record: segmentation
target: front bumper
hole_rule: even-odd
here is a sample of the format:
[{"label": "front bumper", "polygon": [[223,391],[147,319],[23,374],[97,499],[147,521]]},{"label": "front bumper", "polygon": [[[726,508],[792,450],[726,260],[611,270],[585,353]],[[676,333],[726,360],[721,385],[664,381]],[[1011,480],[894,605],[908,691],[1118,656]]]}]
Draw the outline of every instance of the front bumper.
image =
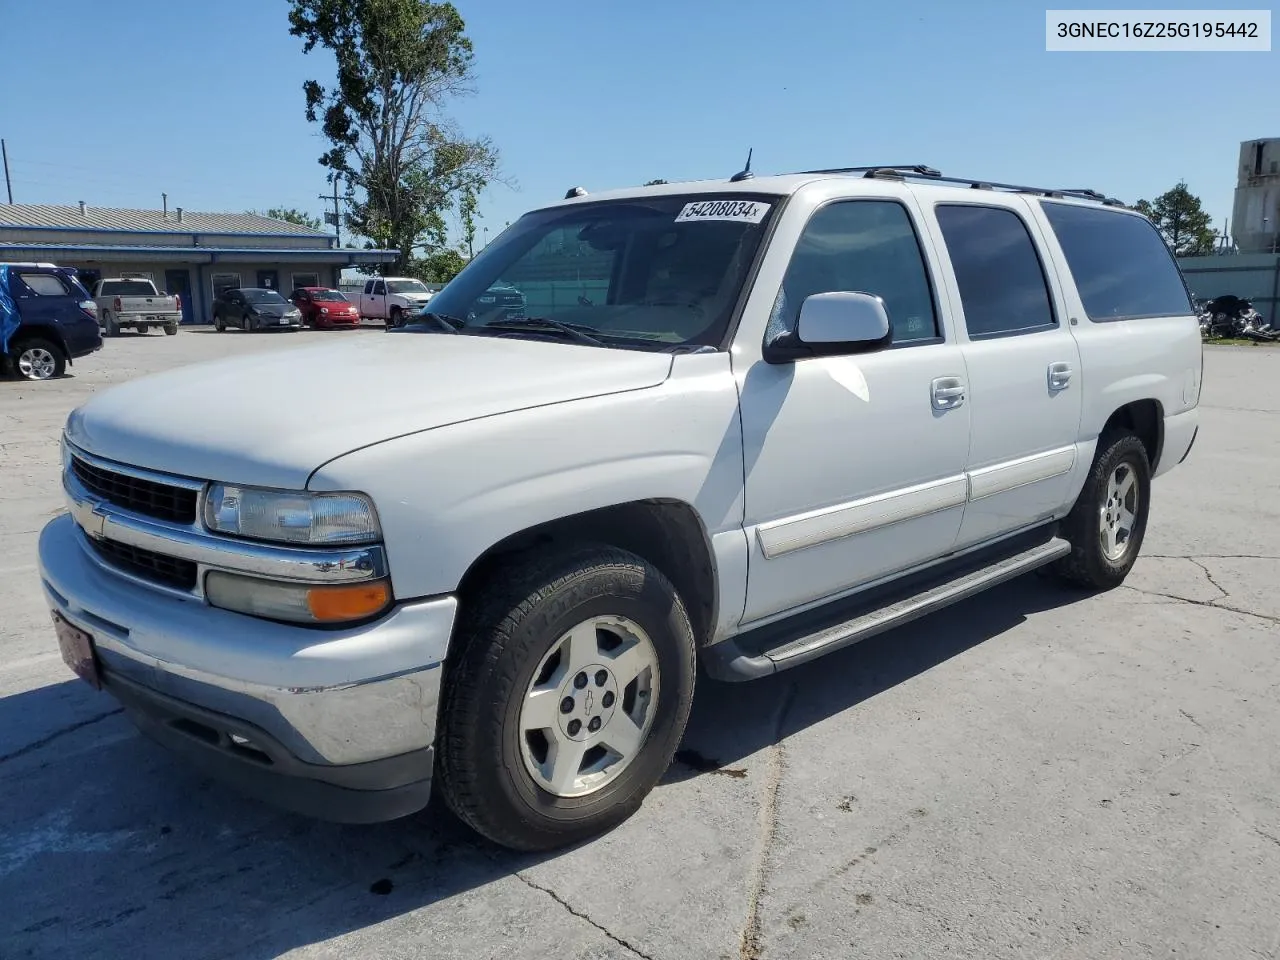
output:
[{"label": "front bumper", "polygon": [[270,622],[209,607],[198,598],[169,595],[117,575],[93,557],[71,515],[51,520],[40,536],[39,559],[43,590],[52,609],[93,637],[105,688],[119,699],[142,730],[250,794],[280,806],[319,818],[349,822],[371,822],[405,815],[425,806],[430,793],[431,765],[441,674],[457,606],[453,597],[401,604],[375,623],[347,630],[322,630]]}]

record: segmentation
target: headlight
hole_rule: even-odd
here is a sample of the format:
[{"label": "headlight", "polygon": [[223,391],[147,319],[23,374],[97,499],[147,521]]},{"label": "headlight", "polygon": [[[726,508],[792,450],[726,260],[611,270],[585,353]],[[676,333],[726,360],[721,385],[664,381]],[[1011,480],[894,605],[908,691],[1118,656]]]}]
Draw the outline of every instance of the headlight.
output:
[{"label": "headlight", "polygon": [[380,539],[380,529],[372,502],[364,495],[353,493],[312,493],[301,491],[283,491],[214,483],[205,501],[205,522],[210,529],[221,533],[253,539],[314,545],[370,543]]},{"label": "headlight", "polygon": [[383,612],[391,602],[391,589],[385,580],[358,584],[328,585],[287,583],[212,571],[205,578],[205,597],[212,606],[263,618],[304,623],[327,624],[364,620]]}]

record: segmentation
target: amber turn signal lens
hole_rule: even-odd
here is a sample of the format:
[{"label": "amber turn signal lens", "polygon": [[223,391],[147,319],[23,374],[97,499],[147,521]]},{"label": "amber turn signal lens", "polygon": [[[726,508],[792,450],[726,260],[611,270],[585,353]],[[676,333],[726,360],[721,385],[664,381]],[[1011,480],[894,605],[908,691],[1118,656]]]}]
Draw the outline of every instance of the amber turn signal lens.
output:
[{"label": "amber turn signal lens", "polygon": [[317,622],[335,622],[361,619],[381,612],[391,600],[390,587],[384,582],[354,585],[315,587],[308,590],[307,595],[308,608]]}]

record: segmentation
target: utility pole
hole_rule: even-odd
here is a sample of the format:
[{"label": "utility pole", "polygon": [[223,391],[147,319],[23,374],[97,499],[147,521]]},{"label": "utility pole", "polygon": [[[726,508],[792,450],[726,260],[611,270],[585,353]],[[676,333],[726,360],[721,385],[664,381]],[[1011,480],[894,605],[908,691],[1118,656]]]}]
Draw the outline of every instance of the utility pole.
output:
[{"label": "utility pole", "polygon": [[3,163],[8,200],[9,205],[13,204],[13,199],[9,169],[7,154],[7,146],[4,140],[0,138],[0,151],[3,155]]},{"label": "utility pole", "polygon": [[339,176],[335,174],[333,180],[333,192],[331,196],[327,195],[320,195],[319,199],[326,200],[332,200],[334,208],[333,217],[333,223],[335,230],[337,246],[341,248],[340,214],[338,184]]}]

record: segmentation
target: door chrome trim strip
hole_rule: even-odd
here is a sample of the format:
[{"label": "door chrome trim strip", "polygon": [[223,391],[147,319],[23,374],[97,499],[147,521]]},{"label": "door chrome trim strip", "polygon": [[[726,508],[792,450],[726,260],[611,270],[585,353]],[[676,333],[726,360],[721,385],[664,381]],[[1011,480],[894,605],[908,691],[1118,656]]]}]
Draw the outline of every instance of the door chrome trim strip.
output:
[{"label": "door chrome trim strip", "polygon": [[756,528],[756,534],[764,557],[771,559],[805,548],[962,505],[967,501],[968,479],[962,474],[871,497],[763,524]]},{"label": "door chrome trim strip", "polygon": [[1072,445],[993,465],[968,473],[970,486],[969,501],[975,501],[1044,480],[1050,479],[1069,473],[1075,465],[1076,447]]},{"label": "door chrome trim strip", "polygon": [[1070,473],[1076,464],[1077,448],[1073,445],[1043,452],[937,480],[760,524],[754,530],[765,559],[774,559],[802,549],[922,517]]}]

